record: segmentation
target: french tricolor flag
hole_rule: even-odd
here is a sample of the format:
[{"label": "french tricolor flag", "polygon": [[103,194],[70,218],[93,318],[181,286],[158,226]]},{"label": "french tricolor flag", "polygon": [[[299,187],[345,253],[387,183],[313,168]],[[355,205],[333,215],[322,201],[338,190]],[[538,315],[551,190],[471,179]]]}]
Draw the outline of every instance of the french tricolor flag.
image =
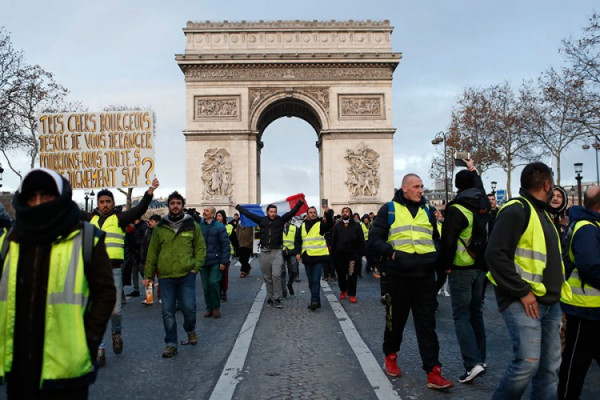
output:
[{"label": "french tricolor flag", "polygon": [[[261,204],[242,204],[243,207],[254,214],[264,216],[266,215],[266,209],[269,204],[274,204],[277,208],[277,214],[282,215],[294,208],[300,199],[304,200],[304,204],[300,208],[296,215],[300,215],[307,212],[308,206],[306,202],[304,193],[300,193],[295,195],[290,196],[285,199],[274,202]],[[242,225],[247,227],[258,226],[242,214],[240,216]]]}]

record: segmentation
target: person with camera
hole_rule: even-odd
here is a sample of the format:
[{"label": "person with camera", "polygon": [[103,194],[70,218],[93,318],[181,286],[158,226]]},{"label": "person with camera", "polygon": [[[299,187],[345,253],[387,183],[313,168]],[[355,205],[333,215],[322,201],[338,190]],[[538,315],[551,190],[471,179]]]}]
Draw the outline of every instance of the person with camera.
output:
[{"label": "person with camera", "polygon": [[455,185],[458,190],[455,198],[447,205],[442,229],[441,242],[443,267],[447,271],[451,298],[455,330],[465,369],[465,373],[458,378],[460,383],[469,383],[485,372],[486,346],[486,339],[482,308],[483,289],[485,280],[484,251],[487,235],[486,230],[489,208],[489,202],[481,180],[474,167],[473,159],[464,159],[467,168],[458,172],[455,177]]}]

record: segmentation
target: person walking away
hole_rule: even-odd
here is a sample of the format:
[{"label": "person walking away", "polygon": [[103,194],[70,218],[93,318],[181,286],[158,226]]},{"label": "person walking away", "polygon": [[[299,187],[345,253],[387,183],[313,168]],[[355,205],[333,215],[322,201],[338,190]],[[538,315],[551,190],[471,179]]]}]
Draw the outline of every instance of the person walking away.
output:
[{"label": "person walking away", "polygon": [[226,267],[230,261],[230,243],[225,226],[215,218],[216,210],[213,206],[206,206],[203,210],[203,221],[199,224],[203,234],[207,249],[206,258],[204,268],[200,271],[206,308],[205,318],[213,317],[219,319],[221,315],[220,308],[221,290],[220,283],[222,278],[222,274],[226,272]]},{"label": "person walking away", "polygon": [[139,277],[143,278],[144,266],[142,262],[140,253],[145,234],[148,229],[148,225],[143,219],[136,219],[133,224],[130,224],[132,231],[129,235],[129,243],[125,242],[128,247],[129,263],[131,267],[131,278],[133,287],[133,291],[127,296],[132,297],[140,297]]},{"label": "person walking away", "polygon": [[589,186],[584,195],[584,207],[574,206],[569,210],[569,218],[574,224],[569,249],[569,256],[575,267],[570,273],[568,281],[572,289],[573,295],[571,299],[561,299],[561,307],[566,316],[565,346],[559,371],[558,398],[562,400],[579,399],[581,394],[587,372],[593,359],[600,366],[600,342],[597,337],[600,332],[600,186]]},{"label": "person walking away", "polygon": [[305,220],[297,231],[297,237],[296,241],[301,244],[301,253],[295,256],[298,261],[302,260],[306,273],[309,287],[311,294],[311,301],[307,308],[312,311],[321,308],[320,293],[320,281],[323,270],[323,264],[331,262],[329,250],[324,235],[332,230],[333,222],[333,216],[334,212],[325,204],[323,208],[325,212],[324,218],[319,218],[315,207],[309,207],[307,211],[307,215]]},{"label": "person walking away", "polygon": [[252,269],[250,265],[249,260],[252,254],[253,249],[254,237],[254,227],[246,227],[241,224],[241,222],[238,222],[235,232],[239,243],[238,253],[240,265],[240,278],[244,278],[248,276],[251,270]]},{"label": "person walking away", "polygon": [[260,239],[260,265],[267,290],[267,304],[274,305],[278,308],[283,308],[281,301],[282,296],[281,281],[281,270],[283,266],[282,248],[283,242],[283,230],[284,224],[290,220],[300,209],[305,201],[301,198],[291,210],[281,216],[277,215],[277,207],[271,203],[266,208],[267,216],[259,216],[232,202],[233,207],[252,221],[258,224]]},{"label": "person walking away", "polygon": [[438,271],[438,277],[436,282],[436,269],[438,265],[439,234],[433,208],[428,205],[423,195],[423,182],[417,174],[408,174],[403,177],[401,189],[396,192],[392,201],[385,204],[379,210],[369,234],[371,245],[376,257],[382,257],[381,269],[385,272],[386,308],[386,327],[384,332],[383,351],[385,358],[384,368],[389,376],[401,376],[402,372],[397,363],[397,356],[403,337],[403,332],[409,313],[412,311],[423,370],[427,373],[427,387],[439,390],[451,388],[455,385],[441,375],[442,364],[439,359],[439,344],[436,329],[437,292],[445,280],[445,271]]},{"label": "person walking away", "polygon": [[493,395],[492,399],[520,399],[531,381],[531,399],[556,399],[558,379],[557,372],[560,365],[560,345],[559,330],[561,318],[559,298],[572,298],[571,290],[566,281],[558,232],[545,210],[552,196],[553,178],[551,169],[540,161],[526,165],[521,174],[520,197],[510,200],[499,211],[484,255],[489,269],[488,277],[495,288],[498,307],[504,319],[513,343],[513,357]]},{"label": "person walking away", "polygon": [[94,382],[97,372],[95,356],[116,301],[116,291],[110,263],[104,243],[105,233],[81,220],[77,204],[72,201],[72,190],[69,182],[52,170],[36,168],[26,173],[13,198],[16,219],[14,227],[3,244],[0,284],[0,380],[5,383],[7,399],[88,399],[88,386]]},{"label": "person walking away", "polygon": [[332,232],[331,251],[337,274],[340,291],[340,300],[348,298],[351,303],[357,303],[356,295],[357,291],[357,274],[362,262],[362,258],[365,253],[365,246],[364,235],[362,226],[355,222],[352,218],[352,210],[348,207],[342,208],[342,219],[333,226]]},{"label": "person walking away", "polygon": [[449,273],[448,277],[455,330],[463,361],[465,372],[458,379],[460,383],[469,383],[485,372],[486,360],[486,336],[482,309],[483,287],[486,273],[484,259],[485,244],[487,237],[488,214],[490,206],[480,178],[475,169],[473,159],[464,160],[468,169],[459,171],[455,177],[455,185],[458,190],[455,198],[447,206],[441,234],[442,261],[445,269]]},{"label": "person walking away", "polygon": [[[122,207],[115,206],[114,195],[109,189],[100,190],[97,195],[97,207],[92,213],[80,210],[81,219],[89,222],[106,233],[105,243],[107,252],[111,262],[113,275],[117,293],[117,298],[111,319],[112,346],[114,354],[121,354],[123,350],[122,327],[123,265],[125,254],[125,230],[127,226],[143,216],[152,200],[154,191],[159,185],[158,179],[154,178],[151,185],[142,198],[138,205],[126,211],[122,211]],[[106,365],[105,344],[103,339],[98,348],[97,360],[100,366]]]}]

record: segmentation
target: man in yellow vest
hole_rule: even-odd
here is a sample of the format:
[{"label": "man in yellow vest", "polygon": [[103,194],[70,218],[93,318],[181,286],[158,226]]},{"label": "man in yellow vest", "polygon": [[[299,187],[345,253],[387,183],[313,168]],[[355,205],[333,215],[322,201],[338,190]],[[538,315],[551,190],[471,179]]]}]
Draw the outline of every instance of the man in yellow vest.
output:
[{"label": "man in yellow vest", "polygon": [[[114,195],[109,189],[100,190],[97,195],[97,208],[91,213],[84,211],[80,211],[82,220],[88,221],[98,228],[102,229],[106,234],[106,247],[111,263],[117,294],[115,308],[111,317],[112,345],[115,354],[120,354],[123,349],[123,342],[121,333],[122,327],[122,309],[123,281],[122,270],[124,259],[125,230],[128,225],[141,218],[148,208],[152,199],[154,190],[160,185],[158,179],[154,178],[150,187],[146,192],[138,205],[126,211],[122,211],[122,207],[115,206]],[[97,361],[101,367],[106,363],[105,346],[103,340],[98,349]]]},{"label": "man in yellow vest", "polygon": [[412,310],[423,368],[427,374],[427,386],[432,389],[442,390],[454,387],[453,383],[441,376],[441,363],[439,359],[439,344],[436,329],[437,292],[436,271],[438,259],[439,234],[433,208],[428,205],[423,195],[423,182],[417,174],[407,174],[402,181],[402,188],[397,191],[392,201],[381,207],[369,232],[370,247],[376,256],[382,259],[381,268],[386,274],[386,328],[384,334],[383,350],[385,357],[385,372],[392,377],[401,376],[402,372],[397,364],[397,355],[402,341],[404,326]]},{"label": "man in yellow vest", "polygon": [[545,209],[551,198],[553,186],[552,170],[540,161],[524,166],[520,180],[521,184],[520,197],[510,200],[499,211],[485,251],[485,259],[490,270],[488,277],[495,286],[496,300],[512,339],[514,356],[493,395],[492,399],[520,399],[531,381],[531,399],[556,399],[558,379],[557,372],[561,361],[559,328],[561,323],[560,296],[571,297],[570,286],[566,283],[558,232]]},{"label": "man in yellow vest", "polygon": [[301,253],[295,256],[298,261],[302,260],[305,270],[311,295],[311,302],[308,306],[309,310],[314,311],[321,307],[320,294],[320,280],[323,273],[323,267],[325,263],[330,263],[330,257],[328,247],[324,235],[331,230],[333,223],[333,212],[326,204],[322,206],[326,214],[323,219],[319,218],[315,207],[309,207],[307,211],[307,215],[305,220],[296,234],[301,244]]},{"label": "man in yellow vest", "polygon": [[[283,261],[281,280],[283,297],[286,298],[288,290],[290,295],[294,295],[293,283],[299,275],[298,269],[299,265],[296,255],[299,254],[299,249],[301,245],[297,238],[296,232],[297,228],[295,224],[295,217],[293,217],[291,221],[285,223],[283,233],[283,245],[282,249]],[[287,278],[287,284],[286,281],[286,275],[290,275]]]},{"label": "man in yellow vest", "polygon": [[110,263],[105,249],[103,232],[87,223],[81,223],[77,204],[71,200],[72,192],[69,182],[54,171],[38,168],[27,173],[12,200],[17,215],[14,228],[6,239],[8,245],[0,270],[0,382],[6,382],[7,399],[87,399],[89,385],[94,382],[97,370],[94,364],[95,355],[115,302],[116,297]]},{"label": "man in yellow vest", "polygon": [[579,399],[588,369],[593,359],[600,365],[600,341],[597,337],[600,333],[600,186],[590,186],[586,191],[584,197],[584,207],[574,206],[569,210],[569,220],[574,224],[569,249],[569,256],[576,268],[571,272],[568,281],[572,289],[573,294],[572,299],[562,299],[561,306],[566,315],[567,320],[566,329],[566,341],[559,373],[558,395],[559,399]]},{"label": "man in yellow vest", "polygon": [[[448,278],[455,330],[466,372],[457,379],[462,383],[469,383],[485,372],[486,350],[486,338],[482,308],[483,288],[486,273],[483,252],[485,243],[489,204],[482,182],[474,167],[473,159],[464,160],[468,168],[458,172],[455,177],[455,185],[458,190],[455,199],[450,202],[446,208],[442,229],[441,242],[443,266],[449,274]],[[477,233],[484,234],[477,238]],[[473,247],[477,241],[477,248]]]}]

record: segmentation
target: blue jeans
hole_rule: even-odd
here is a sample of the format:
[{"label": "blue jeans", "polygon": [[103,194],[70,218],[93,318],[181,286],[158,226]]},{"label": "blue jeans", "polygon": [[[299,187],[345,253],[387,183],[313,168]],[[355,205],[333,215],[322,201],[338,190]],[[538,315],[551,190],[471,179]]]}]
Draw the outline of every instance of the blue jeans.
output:
[{"label": "blue jeans", "polygon": [[[122,315],[123,309],[121,301],[122,301],[123,286],[122,275],[122,268],[112,268],[114,282],[116,290],[116,302],[111,315],[111,331],[113,334],[121,332],[122,328]],[[103,339],[98,348],[105,349],[105,343]]]},{"label": "blue jeans", "polygon": [[448,278],[450,292],[451,298],[455,330],[463,361],[464,366],[467,370],[471,370],[475,365],[484,363],[486,359],[486,338],[482,308],[483,283],[486,278],[484,272],[479,269],[470,269],[466,270],[454,269]]},{"label": "blue jeans", "polygon": [[322,274],[323,266],[320,262],[316,264],[304,264],[308,282],[309,287],[311,294],[311,303],[321,304],[320,297],[320,281]]},{"label": "blue jeans", "polygon": [[503,376],[493,395],[492,399],[520,399],[525,391],[530,381],[532,380],[531,399],[538,399],[551,400],[557,398],[558,371],[561,360],[561,346],[559,332],[561,320],[561,314],[559,302],[549,306],[538,303],[540,319],[533,319],[527,316],[520,301],[515,301],[501,313],[502,314],[512,339],[514,356]]},{"label": "blue jeans", "polygon": [[178,303],[184,316],[183,328],[188,333],[195,331],[196,317],[196,293],[195,288],[196,274],[189,272],[185,277],[171,278],[159,278],[159,283],[161,288],[162,304],[162,314],[165,333],[165,343],[169,346],[177,347],[177,328],[175,315],[176,313],[176,303]]}]

